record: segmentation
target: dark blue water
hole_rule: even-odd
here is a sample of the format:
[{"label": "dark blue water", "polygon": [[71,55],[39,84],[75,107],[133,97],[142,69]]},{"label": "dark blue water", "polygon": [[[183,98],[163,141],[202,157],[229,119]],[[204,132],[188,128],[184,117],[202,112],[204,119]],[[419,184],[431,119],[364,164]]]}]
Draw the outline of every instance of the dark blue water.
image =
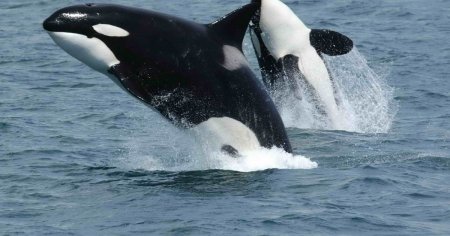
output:
[{"label": "dark blue water", "polygon": [[[18,1],[2,0],[0,7],[0,234],[11,235],[17,234],[94,235],[167,234],[308,235],[425,235],[450,235],[450,40],[450,2],[445,0],[353,1],[284,1],[309,25],[316,28],[330,28],[349,35],[387,90],[393,88],[393,101],[386,94],[389,105],[388,117],[379,124],[374,123],[376,134],[363,129],[358,132],[319,130],[307,125],[291,125],[287,132],[298,156],[282,161],[262,159],[265,165],[259,166],[258,159],[243,163],[226,161],[211,163],[192,149],[195,142],[185,133],[174,128],[152,111],[123,92],[106,77],[89,69],[58,48],[41,28],[41,22],[56,9],[79,2],[75,1],[28,0]],[[135,0],[114,2],[162,11],[205,23],[214,20],[248,1],[183,1]],[[359,78],[363,80],[372,75],[364,67]],[[313,168],[302,155],[319,164]],[[250,60],[257,74],[255,58],[250,55]],[[246,52],[253,51],[247,41]],[[240,163],[246,172],[238,172]],[[352,71],[358,74],[358,66]]]}]

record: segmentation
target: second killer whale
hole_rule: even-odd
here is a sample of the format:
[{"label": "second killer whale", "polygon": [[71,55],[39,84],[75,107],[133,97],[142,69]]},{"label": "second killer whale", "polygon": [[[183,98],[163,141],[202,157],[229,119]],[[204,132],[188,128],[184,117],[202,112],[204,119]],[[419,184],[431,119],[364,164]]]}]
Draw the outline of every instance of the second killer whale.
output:
[{"label": "second killer whale", "polygon": [[336,100],[334,87],[332,79],[322,57],[324,54],[330,56],[336,56],[349,53],[353,47],[353,41],[345,35],[331,30],[323,29],[310,29],[302,22],[288,6],[279,0],[252,0],[252,3],[257,4],[259,7],[252,19],[250,23],[250,33],[253,46],[256,53],[262,76],[263,81],[269,91],[273,92],[281,86],[281,90],[291,94],[300,99],[298,84],[296,80],[300,78],[304,80],[316,99],[318,105],[327,115],[334,129],[343,129],[342,117],[338,109],[338,104]]}]

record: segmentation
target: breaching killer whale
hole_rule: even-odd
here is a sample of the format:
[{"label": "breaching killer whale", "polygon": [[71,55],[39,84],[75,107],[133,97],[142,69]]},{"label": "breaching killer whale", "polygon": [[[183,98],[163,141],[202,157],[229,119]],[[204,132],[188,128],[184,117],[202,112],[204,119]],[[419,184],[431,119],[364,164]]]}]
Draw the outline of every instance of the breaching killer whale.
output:
[{"label": "breaching killer whale", "polygon": [[236,156],[240,152],[262,146],[266,148],[279,147],[292,154],[292,149],[287,136],[284,125],[276,108],[268,93],[251,70],[241,48],[243,39],[251,18],[258,7],[254,4],[248,4],[211,24],[201,24],[158,12],[111,4],[86,4],[68,7],[57,11],[43,22],[43,26],[58,45],[71,55],[92,68],[108,76],[127,92],[158,112],[176,126],[187,129],[192,128],[208,135],[208,142],[212,143],[220,150]]},{"label": "breaching killer whale", "polygon": [[352,50],[353,46],[352,40],[346,36],[330,30],[314,29],[308,28],[295,14],[290,8],[279,0],[252,0],[252,3],[260,5],[250,24],[250,32],[252,41],[259,63],[264,84],[270,91],[276,89],[279,84],[289,87],[283,89],[297,96],[298,88],[297,78],[303,78],[312,89],[320,105],[327,114],[335,129],[341,129],[341,119],[336,100],[335,95],[334,87],[328,71],[322,57],[323,54],[334,56],[346,54]]}]

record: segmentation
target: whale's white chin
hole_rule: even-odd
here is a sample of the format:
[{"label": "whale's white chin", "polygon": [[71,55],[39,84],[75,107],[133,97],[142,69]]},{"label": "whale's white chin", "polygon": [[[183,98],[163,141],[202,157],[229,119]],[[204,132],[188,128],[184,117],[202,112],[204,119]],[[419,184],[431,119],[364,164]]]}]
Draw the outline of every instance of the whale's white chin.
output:
[{"label": "whale's white chin", "polygon": [[120,62],[113,53],[106,45],[106,44],[97,38],[89,38],[84,35],[74,33],[60,32],[48,32],[49,34],[56,44],[69,54],[93,69],[102,73],[107,74],[108,69],[113,66],[120,63]]}]

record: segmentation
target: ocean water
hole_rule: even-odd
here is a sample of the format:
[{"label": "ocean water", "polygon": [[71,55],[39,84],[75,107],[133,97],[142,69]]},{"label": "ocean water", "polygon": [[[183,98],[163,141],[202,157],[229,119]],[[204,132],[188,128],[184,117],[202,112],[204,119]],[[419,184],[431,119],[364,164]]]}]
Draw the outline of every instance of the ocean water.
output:
[{"label": "ocean water", "polygon": [[[344,33],[353,39],[357,48],[349,55],[337,58],[325,58],[332,75],[337,79],[343,112],[352,119],[352,126],[345,130],[333,131],[317,111],[309,109],[311,104],[296,105],[288,102],[280,110],[296,155],[290,155],[277,150],[258,150],[236,160],[212,153],[205,153],[201,145],[189,133],[176,129],[158,115],[123,92],[106,77],[88,68],[68,55],[55,45],[41,27],[42,20],[58,9],[81,1],[24,0],[20,1],[1,0],[0,8],[0,235],[61,235],[290,235],[450,235],[450,40],[450,2],[446,0],[422,1],[418,0],[378,1],[347,0],[333,1],[317,0],[285,1],[308,26],[315,28],[328,28]],[[212,21],[249,1],[192,0],[188,2],[181,0],[114,0],[113,2],[161,11],[206,23]],[[251,44],[247,38],[244,47],[254,71],[259,75]]]}]

